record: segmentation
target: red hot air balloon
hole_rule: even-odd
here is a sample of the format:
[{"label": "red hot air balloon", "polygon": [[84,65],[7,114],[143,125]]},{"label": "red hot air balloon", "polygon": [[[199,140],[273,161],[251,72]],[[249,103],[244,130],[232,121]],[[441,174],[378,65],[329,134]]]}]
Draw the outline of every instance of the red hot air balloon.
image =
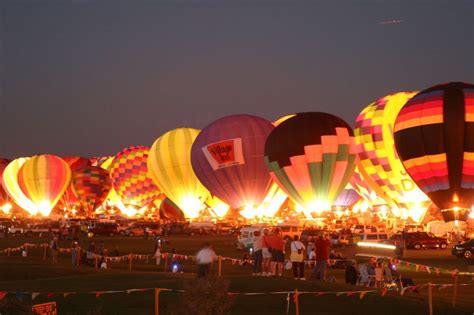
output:
[{"label": "red hot air balloon", "polygon": [[263,200],[270,184],[270,177],[263,159],[265,140],[274,127],[271,122],[259,117],[248,115],[233,115],[218,119],[204,128],[194,141],[191,152],[192,167],[198,178],[207,189],[212,193],[235,209],[242,208],[258,207]]},{"label": "red hot air balloon", "polygon": [[93,214],[97,208],[103,203],[112,187],[108,172],[102,168],[89,166],[75,171],[73,174],[72,179],[73,185],[78,197],[80,203],[82,207],[88,215]]},{"label": "red hot air balloon", "polygon": [[180,221],[184,221],[185,217],[183,211],[174,203],[168,198],[165,198],[161,203],[159,211],[160,211],[160,216],[169,220]]},{"label": "red hot air balloon", "polygon": [[[59,202],[59,203],[62,208],[71,209],[76,205],[77,205],[79,201],[76,194],[74,189],[72,181],[67,189],[64,193]],[[89,159],[78,156],[67,156],[62,158],[69,166],[73,174],[78,170],[82,168],[89,167],[92,165]]]},{"label": "red hot air balloon", "polygon": [[395,145],[399,156],[407,172],[422,191],[440,208],[446,221],[461,220],[466,220],[469,212],[474,205],[474,84],[453,82],[435,86],[420,92],[408,101],[399,112],[394,126],[395,138]]}]

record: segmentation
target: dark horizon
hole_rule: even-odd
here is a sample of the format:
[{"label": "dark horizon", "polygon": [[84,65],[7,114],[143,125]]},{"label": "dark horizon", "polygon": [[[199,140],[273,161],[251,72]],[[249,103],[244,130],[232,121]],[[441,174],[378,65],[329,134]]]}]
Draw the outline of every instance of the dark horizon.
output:
[{"label": "dark horizon", "polygon": [[129,145],[151,145],[155,139],[168,130],[184,126],[202,128],[215,119],[229,114],[246,113],[274,120],[289,113],[307,111],[325,111],[339,116],[353,126],[356,116],[367,105],[378,98],[394,92],[420,90],[442,82],[455,81],[474,82],[474,7],[471,1],[434,1],[430,2],[396,1],[362,1],[357,3],[346,1],[242,1],[228,2],[223,0],[89,1],[20,1],[0,1],[0,131],[3,136],[0,157],[13,158],[41,153],[64,155],[98,156],[113,155]]}]

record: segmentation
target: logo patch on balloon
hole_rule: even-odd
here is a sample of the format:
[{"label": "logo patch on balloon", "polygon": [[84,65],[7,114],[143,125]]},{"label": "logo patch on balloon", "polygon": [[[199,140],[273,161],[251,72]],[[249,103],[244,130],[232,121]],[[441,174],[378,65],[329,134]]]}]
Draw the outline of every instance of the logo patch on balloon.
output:
[{"label": "logo patch on balloon", "polygon": [[240,165],[245,164],[243,156],[242,143],[242,139],[240,138],[225,140],[209,144],[209,145],[202,147],[202,150],[213,170],[217,170],[223,168],[236,165]]}]

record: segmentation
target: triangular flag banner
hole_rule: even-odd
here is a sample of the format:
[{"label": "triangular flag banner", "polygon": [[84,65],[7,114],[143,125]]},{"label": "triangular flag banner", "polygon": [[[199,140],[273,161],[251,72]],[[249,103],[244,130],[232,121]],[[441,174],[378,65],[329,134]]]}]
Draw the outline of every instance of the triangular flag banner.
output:
[{"label": "triangular flag banner", "polygon": [[349,297],[352,296],[357,292],[347,292],[347,294],[345,294]]},{"label": "triangular flag banner", "polygon": [[8,293],[9,292],[1,291],[0,292],[0,300],[4,299],[5,297]]},{"label": "triangular flag banner", "polygon": [[15,293],[15,298],[16,296],[17,300],[22,301],[24,296],[23,297],[23,293],[19,292]]},{"label": "triangular flag banner", "polygon": [[336,296],[338,297],[345,294],[347,292],[340,292],[336,293]]},{"label": "triangular flag banner", "polygon": [[367,293],[367,291],[360,292],[360,296],[359,294],[360,299],[363,299]]},{"label": "triangular flag banner", "polygon": [[425,268],[428,273],[431,274],[431,271],[430,267],[426,266]]},{"label": "triangular flag banner", "polygon": [[32,297],[31,295],[32,300],[37,299],[35,298],[41,294],[39,293],[36,292],[32,293]]},{"label": "triangular flag banner", "polygon": [[381,296],[385,296],[386,295],[388,290],[385,288],[381,291]]},{"label": "triangular flag banner", "polygon": [[316,294],[317,296],[321,296],[325,295],[325,292],[317,292]]},{"label": "triangular flag banner", "polygon": [[103,292],[96,292],[96,298],[99,298],[102,294],[103,296]]},{"label": "triangular flag banner", "polygon": [[56,295],[54,293],[50,293],[46,296],[49,298],[52,298]]},{"label": "triangular flag banner", "polygon": [[66,298],[68,297],[66,296],[68,296],[72,293],[63,293],[63,297]]}]

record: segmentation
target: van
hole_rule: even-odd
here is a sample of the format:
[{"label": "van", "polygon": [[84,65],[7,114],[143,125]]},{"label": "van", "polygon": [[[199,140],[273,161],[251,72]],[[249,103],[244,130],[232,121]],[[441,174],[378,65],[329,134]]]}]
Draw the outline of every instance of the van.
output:
[{"label": "van", "polygon": [[266,227],[260,226],[252,226],[248,227],[245,227],[241,228],[238,236],[237,243],[237,248],[243,250],[248,250],[253,249],[253,243],[256,237],[259,236],[263,235],[263,229]]},{"label": "van", "polygon": [[299,236],[302,231],[303,231],[302,227],[301,227],[294,225],[279,225],[276,227],[280,230],[281,236],[284,240],[289,241],[293,240],[294,236],[297,235]]},{"label": "van", "polygon": [[363,242],[371,242],[375,243],[384,241],[388,240],[389,236],[388,233],[380,232],[376,233],[366,233],[360,234],[360,241]]}]

